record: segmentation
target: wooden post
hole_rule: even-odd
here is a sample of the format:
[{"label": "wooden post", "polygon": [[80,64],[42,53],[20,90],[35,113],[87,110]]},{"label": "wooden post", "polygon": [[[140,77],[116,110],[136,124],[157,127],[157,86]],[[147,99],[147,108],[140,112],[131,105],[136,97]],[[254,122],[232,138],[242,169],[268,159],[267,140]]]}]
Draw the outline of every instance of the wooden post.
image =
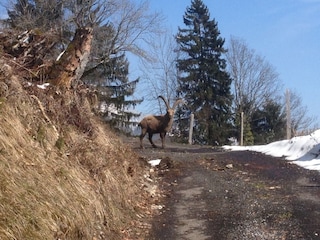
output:
[{"label": "wooden post", "polygon": [[241,126],[240,141],[240,146],[243,146],[243,139],[244,125],[243,127],[244,123],[244,114],[245,113],[241,112]]},{"label": "wooden post", "polygon": [[188,142],[191,146],[192,142],[193,128],[194,120],[194,115],[193,112],[190,116],[190,120],[189,133],[189,137]]},{"label": "wooden post", "polygon": [[287,88],[286,93],[286,131],[287,139],[290,139],[291,137],[291,119],[290,102],[290,92]]}]

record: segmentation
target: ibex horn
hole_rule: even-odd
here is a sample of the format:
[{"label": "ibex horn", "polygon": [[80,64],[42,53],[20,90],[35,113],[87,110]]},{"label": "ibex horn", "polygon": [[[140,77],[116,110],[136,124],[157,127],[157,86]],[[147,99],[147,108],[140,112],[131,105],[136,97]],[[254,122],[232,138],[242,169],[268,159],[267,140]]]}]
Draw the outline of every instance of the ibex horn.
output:
[{"label": "ibex horn", "polygon": [[177,99],[173,106],[173,109],[175,109],[179,103],[184,103],[183,99]]},{"label": "ibex horn", "polygon": [[170,109],[169,103],[168,102],[164,97],[160,95],[160,96],[157,97],[160,98],[164,101],[164,102],[166,105],[167,109]]}]

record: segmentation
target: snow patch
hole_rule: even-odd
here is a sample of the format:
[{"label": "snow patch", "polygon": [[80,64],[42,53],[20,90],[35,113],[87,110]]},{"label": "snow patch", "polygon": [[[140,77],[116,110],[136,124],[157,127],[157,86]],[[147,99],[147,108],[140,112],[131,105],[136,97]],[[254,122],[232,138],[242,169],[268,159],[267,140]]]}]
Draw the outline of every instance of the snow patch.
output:
[{"label": "snow patch", "polygon": [[271,143],[266,145],[246,146],[223,146],[224,149],[234,151],[244,151],[244,150],[260,152],[271,156],[278,157],[282,157],[287,160],[291,161],[296,164],[304,168],[312,170],[320,170],[320,129],[310,134],[305,136],[295,137],[289,140],[284,140]]}]

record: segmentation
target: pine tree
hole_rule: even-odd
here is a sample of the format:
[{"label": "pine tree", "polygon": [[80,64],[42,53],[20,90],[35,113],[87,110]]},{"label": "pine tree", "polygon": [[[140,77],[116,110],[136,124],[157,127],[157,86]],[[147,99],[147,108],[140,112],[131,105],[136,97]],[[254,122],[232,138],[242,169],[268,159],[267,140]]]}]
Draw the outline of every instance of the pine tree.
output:
[{"label": "pine tree", "polygon": [[121,130],[130,131],[130,127],[133,122],[131,120],[140,116],[140,114],[133,112],[129,107],[134,106],[142,102],[142,100],[128,100],[127,98],[133,95],[135,89],[139,79],[136,79],[132,81],[129,81],[128,76],[128,68],[129,64],[123,53],[122,55],[113,57],[110,62],[105,68],[106,75],[102,80],[102,84],[97,87],[99,94],[99,102],[104,105],[103,115],[106,121],[110,123],[114,127]]},{"label": "pine tree", "polygon": [[253,132],[252,134],[250,123],[245,122],[244,127],[244,137],[243,142],[244,140],[244,145],[253,145],[254,141]]},{"label": "pine tree", "polygon": [[89,84],[97,89],[99,102],[103,117],[113,126],[121,130],[128,129],[132,123],[132,119],[140,116],[140,114],[135,113],[129,108],[133,107],[142,102],[141,98],[137,100],[133,99],[130,99],[134,93],[135,88],[139,80],[137,79],[131,81],[128,79],[129,69],[129,63],[124,52],[119,52],[115,50],[113,43],[114,32],[112,27],[108,24],[96,29],[95,40],[94,38],[92,53],[92,58],[88,65],[83,78],[82,79],[85,83]]},{"label": "pine tree", "polygon": [[241,127],[241,113],[243,113],[243,118],[244,116],[243,123],[243,141],[244,145],[253,145],[254,141],[254,138],[253,133],[251,127],[251,120],[250,109],[252,109],[252,102],[248,100],[247,96],[243,96],[242,101],[242,103],[235,107],[235,111],[234,112],[239,114],[234,114],[234,124],[233,124],[235,128],[234,137],[235,135],[237,139],[240,139]]},{"label": "pine tree", "polygon": [[177,65],[179,72],[179,80],[178,95],[184,98],[187,103],[188,109],[181,110],[186,117],[192,111],[195,116],[194,140],[204,144],[221,144],[226,143],[230,127],[230,119],[232,95],[230,91],[231,81],[230,77],[226,71],[226,61],[222,58],[222,54],[226,51],[223,47],[225,41],[221,37],[215,19],[211,20],[208,9],[201,0],[192,0],[191,5],[186,11],[184,15],[184,23],[187,28],[180,28],[176,37],[177,43],[179,44],[180,56],[177,61]]},{"label": "pine tree", "polygon": [[280,104],[273,100],[270,100],[265,103],[261,109],[259,109],[253,113],[253,119],[251,125],[254,137],[254,144],[264,144],[284,139],[286,134],[285,129],[286,131],[286,124],[285,115],[282,111],[282,108]]}]

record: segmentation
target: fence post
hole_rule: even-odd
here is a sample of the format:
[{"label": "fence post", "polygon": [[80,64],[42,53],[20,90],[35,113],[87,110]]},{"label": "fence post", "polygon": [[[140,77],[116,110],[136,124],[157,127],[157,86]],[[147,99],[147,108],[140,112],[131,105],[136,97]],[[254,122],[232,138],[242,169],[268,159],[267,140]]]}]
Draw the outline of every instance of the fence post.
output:
[{"label": "fence post", "polygon": [[240,146],[243,146],[243,142],[244,128],[244,114],[245,113],[241,112],[241,126],[240,141]]},{"label": "fence post", "polygon": [[193,112],[190,116],[190,120],[189,133],[189,137],[188,142],[191,146],[192,142],[193,128],[194,120],[194,115]]}]

